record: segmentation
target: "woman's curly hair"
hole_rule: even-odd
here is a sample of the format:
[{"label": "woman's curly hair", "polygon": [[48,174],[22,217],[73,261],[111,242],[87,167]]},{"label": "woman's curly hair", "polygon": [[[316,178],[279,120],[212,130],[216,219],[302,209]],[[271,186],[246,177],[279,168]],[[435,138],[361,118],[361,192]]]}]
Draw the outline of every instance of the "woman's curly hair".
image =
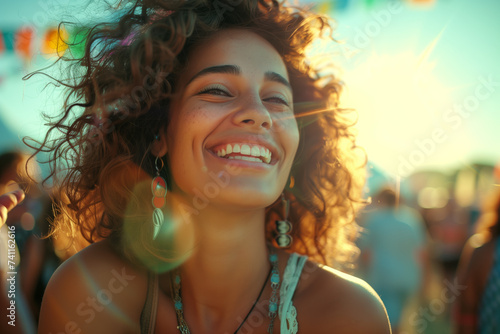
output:
[{"label": "woman's curly hair", "polygon": [[[151,147],[157,133],[169,123],[168,104],[190,51],[217,31],[233,28],[250,30],[270,42],[282,57],[287,68],[294,95],[294,110],[300,130],[300,142],[285,195],[290,201],[289,219],[293,224],[293,245],[289,250],[308,255],[321,263],[337,264],[348,262],[356,249],[352,242],[357,230],[354,219],[357,206],[362,203],[361,190],[364,180],[364,156],[356,145],[349,111],[338,108],[338,101],[341,83],[328,68],[319,67],[306,53],[316,39],[325,38],[332,42],[332,25],[328,18],[305,9],[292,7],[276,0],[139,0],[131,2],[121,2],[118,8],[122,14],[117,22],[97,24],[87,32],[84,56],[78,59],[63,59],[72,62],[71,75],[73,81],[57,80],[69,90],[62,115],[50,120],[50,128],[43,142],[33,144],[39,152],[50,152],[51,176],[59,190],[59,208],[55,226],[69,224],[90,242],[119,235],[130,203],[137,199],[133,192],[134,184],[146,176],[154,176],[155,167]],[[270,242],[274,238],[273,226],[281,211],[279,200],[267,209],[267,237]]]},{"label": "woman's curly hair", "polygon": [[483,234],[487,240],[496,238],[500,237],[500,188],[496,187],[489,193],[487,195],[483,201],[480,215],[475,227],[476,233]]}]

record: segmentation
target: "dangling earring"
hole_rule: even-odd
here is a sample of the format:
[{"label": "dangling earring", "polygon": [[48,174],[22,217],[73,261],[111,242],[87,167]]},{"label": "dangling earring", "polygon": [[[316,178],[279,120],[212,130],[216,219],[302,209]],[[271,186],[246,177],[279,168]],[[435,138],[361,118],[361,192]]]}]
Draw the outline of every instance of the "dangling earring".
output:
[{"label": "dangling earring", "polygon": [[[164,220],[164,215],[161,209],[165,204],[166,200],[167,188],[167,184],[165,179],[160,176],[160,172],[164,165],[163,160],[157,156],[155,160],[156,176],[153,178],[151,188],[153,196],[152,203],[154,208],[153,215],[153,224],[154,228],[153,235],[153,240],[155,240],[159,232]],[[161,167],[158,166],[158,159],[161,163]]]},{"label": "dangling earring", "polygon": [[292,225],[290,221],[288,221],[289,209],[289,201],[285,197],[283,193],[281,196],[282,199],[283,215],[284,220],[279,220],[275,221],[276,226],[277,236],[275,240],[279,248],[287,248],[291,246],[293,239],[290,234],[292,230]]}]

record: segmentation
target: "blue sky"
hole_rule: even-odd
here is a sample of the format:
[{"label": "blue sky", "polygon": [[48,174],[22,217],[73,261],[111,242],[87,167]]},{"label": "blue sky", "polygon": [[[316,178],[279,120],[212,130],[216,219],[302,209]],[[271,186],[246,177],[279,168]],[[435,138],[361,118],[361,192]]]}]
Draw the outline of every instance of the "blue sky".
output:
[{"label": "blue sky", "polygon": [[[500,22],[497,18],[500,13],[500,2],[493,0],[477,2],[462,0],[438,0],[430,7],[403,5],[392,12],[388,2],[379,6],[369,13],[360,9],[334,15],[338,22],[338,37],[355,48],[357,41],[362,47],[350,58],[344,56],[339,58],[346,84],[347,106],[354,106],[359,110],[360,118],[359,124],[360,142],[366,149],[371,160],[393,175],[404,173],[410,167],[415,170],[433,168],[444,170],[463,166],[475,161],[496,162],[500,160],[498,145],[500,141],[500,67],[497,62],[500,57]],[[368,42],[362,41],[363,31],[366,38]]]},{"label": "blue sky", "polygon": [[[411,6],[407,3],[379,0],[377,5],[368,10],[362,1],[350,1],[347,10],[330,12],[339,25],[334,36],[344,44],[320,46],[320,55],[339,66],[338,73],[346,83],[343,106],[357,108],[359,115],[359,143],[366,148],[370,160],[392,175],[400,175],[410,171],[431,168],[446,170],[478,161],[493,163],[500,161],[500,89],[500,37],[500,2],[493,0],[436,0],[434,5],[427,7]],[[44,131],[40,116],[41,111],[55,112],[61,96],[50,87],[44,88],[46,81],[42,76],[25,81],[20,80],[25,74],[48,65],[50,61],[39,55],[28,64],[23,64],[14,54],[4,53],[0,58],[0,122],[19,136],[29,135],[40,138]],[[89,1],[49,0],[19,0],[15,2],[5,1],[0,5],[0,29],[16,28],[27,21],[33,23],[39,35],[50,24],[57,23],[61,13],[75,13],[84,18],[106,15],[101,11],[91,11],[86,14],[66,8],[68,4],[85,3]],[[0,149],[9,144],[4,140],[0,145]]]}]

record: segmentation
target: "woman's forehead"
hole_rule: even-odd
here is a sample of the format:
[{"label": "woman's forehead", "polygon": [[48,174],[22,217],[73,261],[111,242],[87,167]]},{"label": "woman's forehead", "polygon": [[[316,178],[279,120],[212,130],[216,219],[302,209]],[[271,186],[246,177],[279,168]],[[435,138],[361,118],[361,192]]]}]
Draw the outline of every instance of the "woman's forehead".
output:
[{"label": "woman's forehead", "polygon": [[227,65],[235,65],[241,68],[244,73],[248,68],[259,69],[263,72],[273,71],[288,78],[286,66],[278,52],[267,40],[255,33],[247,30],[239,29],[226,29],[216,33],[201,43],[190,52],[189,60],[183,74],[190,76],[208,67]]}]

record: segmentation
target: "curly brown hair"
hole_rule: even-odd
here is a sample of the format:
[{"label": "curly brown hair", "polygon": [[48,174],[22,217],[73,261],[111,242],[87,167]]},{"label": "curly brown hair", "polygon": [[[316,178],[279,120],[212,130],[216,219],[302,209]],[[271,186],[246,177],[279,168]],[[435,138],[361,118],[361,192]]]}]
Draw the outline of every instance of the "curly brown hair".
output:
[{"label": "curly brown hair", "polygon": [[500,188],[496,187],[487,195],[483,201],[481,211],[480,217],[476,223],[476,232],[484,235],[489,239],[494,239],[500,237]]},{"label": "curly brown hair", "polygon": [[[233,28],[250,30],[270,42],[282,57],[287,68],[294,95],[294,110],[300,130],[300,142],[285,195],[291,202],[289,219],[293,224],[293,245],[289,250],[308,255],[319,262],[331,264],[349,263],[356,249],[353,244],[357,229],[354,219],[357,206],[363,202],[361,192],[364,181],[365,156],[356,145],[350,112],[337,107],[341,83],[328,68],[317,67],[305,53],[315,40],[322,37],[332,41],[332,24],[327,17],[302,8],[296,8],[275,0],[137,0],[132,3],[122,1],[118,8],[123,12],[118,21],[99,24],[90,29],[86,37],[85,55],[79,59],[60,58],[72,62],[72,84],[59,79],[69,90],[62,115],[50,120],[50,129],[42,143],[32,144],[39,151],[50,152],[51,176],[59,190],[59,214],[55,224],[70,224],[90,242],[119,235],[130,203],[139,199],[134,194],[134,185],[154,175],[154,157],[150,151],[156,134],[167,127],[169,120],[168,105],[190,51],[217,31]],[[273,240],[273,221],[281,210],[278,201],[267,209],[267,239]]]}]

